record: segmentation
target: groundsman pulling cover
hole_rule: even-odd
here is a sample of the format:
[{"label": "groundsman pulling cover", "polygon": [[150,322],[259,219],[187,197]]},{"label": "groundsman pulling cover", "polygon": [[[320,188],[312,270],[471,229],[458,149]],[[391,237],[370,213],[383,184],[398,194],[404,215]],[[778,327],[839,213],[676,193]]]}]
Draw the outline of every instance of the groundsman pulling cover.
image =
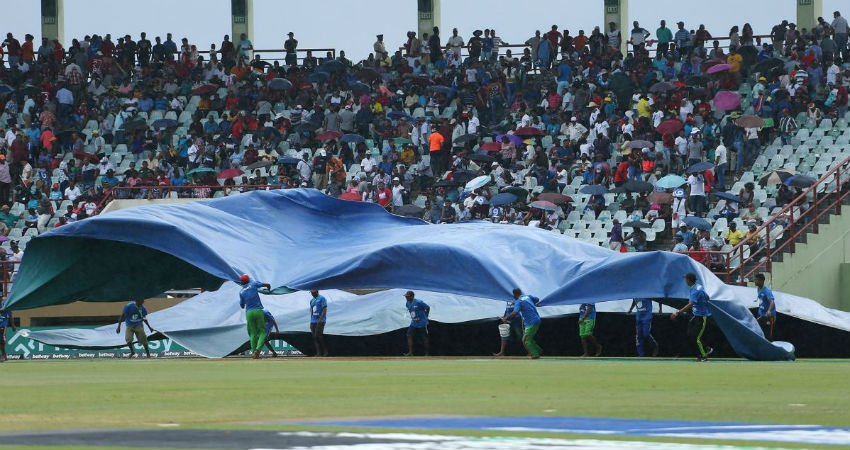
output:
[{"label": "groundsman pulling cover", "polygon": [[793,360],[795,351],[790,343],[767,341],[749,311],[741,305],[734,288],[723,283],[707,269],[687,256],[668,252],[620,253],[539,229],[483,222],[437,225],[389,214],[376,204],[338,200],[311,189],[257,191],[213,200],[179,204],[155,205],[121,210],[61,227],[30,241],[6,307],[14,310],[81,301],[124,301],[155,296],[169,289],[202,288],[216,291],[225,280],[236,281],[243,272],[282,291],[292,289],[397,288],[449,293],[504,301],[515,287],[539,297],[542,305],[562,305],[639,298],[688,298],[688,288],[682,278],[688,272],[695,272],[712,300],[712,306],[717,322],[738,354],[754,360]]}]

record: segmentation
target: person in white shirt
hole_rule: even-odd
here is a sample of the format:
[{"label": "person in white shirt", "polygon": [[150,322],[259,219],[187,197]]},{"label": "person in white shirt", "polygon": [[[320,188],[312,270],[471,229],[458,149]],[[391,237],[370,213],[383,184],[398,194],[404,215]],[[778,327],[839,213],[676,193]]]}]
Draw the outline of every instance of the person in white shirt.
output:
[{"label": "person in white shirt", "polygon": [[397,208],[403,206],[403,195],[406,191],[403,185],[401,185],[399,177],[394,177],[392,181],[392,204],[393,208]]},{"label": "person in white shirt", "polygon": [[681,131],[679,135],[675,138],[674,143],[676,147],[676,166],[686,164],[688,151],[688,140],[684,136],[684,131]]},{"label": "person in white shirt", "polygon": [[64,194],[65,199],[67,199],[73,202],[82,195],[81,190],[76,186],[74,181],[70,181],[69,186],[65,189]]},{"label": "person in white shirt", "polygon": [[467,133],[470,134],[476,134],[477,130],[480,126],[480,122],[477,116],[471,113],[470,112],[470,117],[468,121],[467,128]]},{"label": "person in white shirt", "polygon": [[529,112],[527,110],[523,115],[520,121],[519,127],[521,128],[530,126],[532,122],[531,116],[527,113]]},{"label": "person in white shirt", "polygon": [[728,167],[728,161],[727,148],[721,143],[715,148],[715,169],[717,180],[717,188],[722,191],[726,189],[725,178],[725,173]]},{"label": "person in white shirt", "polygon": [[302,180],[306,182],[311,182],[312,176],[312,169],[311,165],[309,161],[309,157],[307,153],[303,153],[301,161],[297,164],[296,168]]},{"label": "person in white shirt", "polygon": [[193,142],[191,146],[188,148],[187,153],[188,160],[190,164],[190,165],[194,165],[196,162],[198,158],[198,148],[194,142]]},{"label": "person in white shirt", "polygon": [[371,153],[367,153],[360,163],[362,171],[366,173],[371,173],[374,169],[377,164]]},{"label": "person in white shirt", "polygon": [[687,179],[687,184],[689,187],[689,194],[690,210],[694,212],[695,215],[702,217],[705,211],[705,193],[704,178],[702,173],[693,173]]}]

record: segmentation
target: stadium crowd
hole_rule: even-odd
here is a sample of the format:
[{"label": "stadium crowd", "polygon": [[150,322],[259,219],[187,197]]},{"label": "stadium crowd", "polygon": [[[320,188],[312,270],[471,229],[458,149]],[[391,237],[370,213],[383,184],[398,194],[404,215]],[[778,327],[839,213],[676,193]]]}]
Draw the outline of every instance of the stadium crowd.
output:
[{"label": "stadium crowd", "polygon": [[[672,30],[662,20],[654,34],[635,22],[628,32],[613,25],[574,32],[554,26],[509,49],[493,28],[463,36],[454,28],[447,39],[438,28],[421,37],[410,31],[399,49],[390,48],[379,34],[367,59],[355,63],[340,54],[298,56],[298,40],[289,32],[283,61],[266,61],[244,35],[201,50],[186,38],[111,37],[93,34],[64,47],[56,40],[35,43],[32,34],[20,41],[9,32],[0,49],[0,205],[0,232],[16,241],[96,214],[106,198],[212,197],[267,187],[313,187],[345,199],[375,202],[391,211],[437,223],[482,219],[540,227],[566,233],[577,221],[588,227],[572,234],[621,251],[646,250],[654,231],[677,230],[674,251],[713,250],[745,240],[757,249],[762,238],[750,233],[770,214],[765,206],[783,206],[814,181],[809,178],[767,169],[763,155],[767,146],[794,144],[800,129],[846,129],[849,79],[847,20],[836,11],[832,20],[819,19],[817,28],[805,30],[783,20],[765,37],[755,36],[750,24],[732,27],[721,43],[703,25],[691,30],[680,21]],[[710,234],[718,220],[729,221],[718,238]],[[19,260],[21,250],[15,241],[7,257]],[[762,186],[776,199],[763,205]],[[625,55],[619,50],[624,39],[630,51]]]}]

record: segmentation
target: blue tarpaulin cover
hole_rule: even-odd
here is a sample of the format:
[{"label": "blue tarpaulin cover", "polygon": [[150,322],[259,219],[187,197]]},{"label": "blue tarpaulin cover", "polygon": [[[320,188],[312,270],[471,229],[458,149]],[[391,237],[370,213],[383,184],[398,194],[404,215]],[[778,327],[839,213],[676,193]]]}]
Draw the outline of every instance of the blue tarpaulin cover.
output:
[{"label": "blue tarpaulin cover", "polygon": [[118,301],[155,296],[167,290],[198,287],[217,290],[225,280],[236,281],[244,272],[277,288],[299,289],[387,288],[414,289],[502,300],[508,298],[515,286],[541,298],[541,305],[562,305],[639,298],[688,298],[688,289],[682,277],[688,272],[695,272],[711,298],[718,323],[738,354],[751,359],[786,360],[794,357],[792,344],[766,341],[755,319],[740,302],[736,289],[721,282],[710,271],[687,256],[668,252],[620,253],[535,228],[479,222],[435,226],[417,219],[390,215],[378,205],[334,199],[312,189],[258,191],[214,200],[128,208],[61,227],[30,241],[6,307],[20,309],[79,301]]}]

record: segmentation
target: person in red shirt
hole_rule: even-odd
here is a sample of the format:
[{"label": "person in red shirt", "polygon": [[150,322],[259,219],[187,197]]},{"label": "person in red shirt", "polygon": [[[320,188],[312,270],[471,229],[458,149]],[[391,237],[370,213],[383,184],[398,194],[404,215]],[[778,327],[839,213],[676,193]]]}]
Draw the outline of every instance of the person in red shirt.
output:
[{"label": "person in red shirt", "polygon": [[618,187],[624,184],[628,179],[628,174],[629,162],[621,157],[618,165],[613,176],[613,181],[615,186]]},{"label": "person in red shirt", "polygon": [[32,63],[34,59],[34,51],[33,42],[34,38],[31,34],[26,34],[24,43],[21,47],[20,52],[22,60],[28,63]]},{"label": "person in red shirt", "polygon": [[389,210],[392,200],[392,194],[391,190],[387,188],[383,182],[379,182],[375,194],[375,198],[377,199],[377,203],[383,207]]}]

